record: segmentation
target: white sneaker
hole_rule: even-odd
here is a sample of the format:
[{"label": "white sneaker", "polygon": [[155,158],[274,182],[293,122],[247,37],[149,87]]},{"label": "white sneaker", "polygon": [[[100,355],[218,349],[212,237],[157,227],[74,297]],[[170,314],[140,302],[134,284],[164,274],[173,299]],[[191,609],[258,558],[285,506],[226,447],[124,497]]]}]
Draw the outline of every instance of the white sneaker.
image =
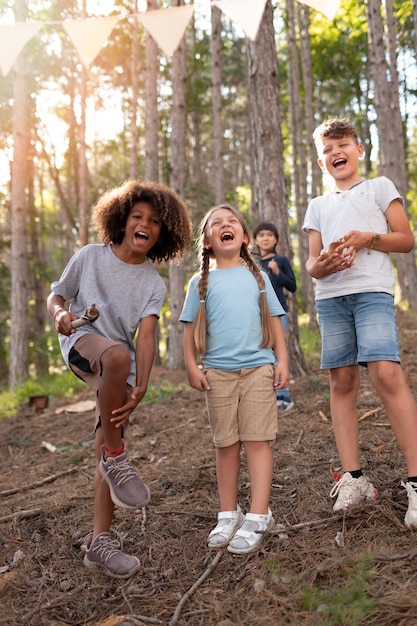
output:
[{"label": "white sneaker", "polygon": [[405,523],[406,527],[413,531],[417,531],[417,493],[415,489],[417,488],[417,483],[408,481],[406,483],[402,482],[401,485],[406,489],[408,498],[408,508],[405,517]]},{"label": "white sneaker", "polygon": [[241,510],[239,504],[236,511],[225,511],[219,512],[217,516],[218,522],[215,528],[210,533],[208,539],[208,548],[218,548],[226,546],[234,535],[237,529],[242,525],[245,520],[245,517]]},{"label": "white sneaker", "polygon": [[237,554],[245,554],[253,551],[259,547],[263,540],[265,535],[275,524],[275,521],[269,508],[268,510],[268,514],[259,514],[247,513],[244,523],[235,533],[227,548],[229,552]]},{"label": "white sneaker", "polygon": [[378,492],[365,476],[361,476],[358,478],[353,478],[350,472],[345,472],[335,485],[333,487],[330,493],[330,497],[338,496],[333,508],[333,512],[335,512],[346,509],[351,506],[359,503],[364,500],[376,499],[378,496]]}]

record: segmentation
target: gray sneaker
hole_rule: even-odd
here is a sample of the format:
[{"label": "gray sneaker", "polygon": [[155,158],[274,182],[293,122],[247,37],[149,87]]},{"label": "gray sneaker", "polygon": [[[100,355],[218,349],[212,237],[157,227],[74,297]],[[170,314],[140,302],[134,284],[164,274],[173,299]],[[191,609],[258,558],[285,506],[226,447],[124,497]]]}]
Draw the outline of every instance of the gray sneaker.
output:
[{"label": "gray sneaker", "polygon": [[109,533],[104,532],[98,535],[90,545],[85,554],[84,559],[84,563],[87,568],[98,569],[102,568],[108,575],[117,578],[129,578],[139,570],[140,562],[138,558],[134,556],[124,554],[120,549],[120,543],[115,540],[111,540]]},{"label": "gray sneaker", "polygon": [[147,486],[139,477],[133,469],[127,457],[126,452],[114,457],[104,458],[104,452],[102,449],[102,457],[99,464],[99,469],[102,476],[109,486],[111,497],[114,503],[122,508],[133,509],[144,507],[149,501],[150,497],[150,492]]}]

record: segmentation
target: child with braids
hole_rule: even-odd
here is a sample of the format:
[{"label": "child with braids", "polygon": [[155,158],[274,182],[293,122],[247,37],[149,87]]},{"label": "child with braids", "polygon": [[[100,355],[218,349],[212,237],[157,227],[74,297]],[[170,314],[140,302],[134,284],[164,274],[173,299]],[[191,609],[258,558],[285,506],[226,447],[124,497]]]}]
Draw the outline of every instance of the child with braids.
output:
[{"label": "child with braids", "polygon": [[[289,378],[288,359],[282,326],[279,317],[286,314],[276,296],[268,277],[259,267],[248,251],[250,235],[242,216],[236,209],[228,205],[221,205],[211,209],[202,220],[199,232],[200,272],[191,278],[180,320],[184,323],[184,353],[189,382],[192,387],[205,393],[211,431],[216,453],[216,468],[220,505],[216,526],[208,538],[208,547],[215,548],[225,547],[234,554],[245,554],[258,548],[264,536],[275,524],[269,505],[273,467],[271,443],[276,439],[277,425],[276,389],[286,387]],[[250,509],[245,516],[238,504],[238,486],[241,446],[245,451],[251,487]],[[202,355],[204,372],[198,367],[197,355]]]},{"label": "child with braids", "polygon": [[[123,439],[123,428],[146,392],[155,352],[155,330],[165,292],[165,284],[154,263],[168,262],[180,256],[191,244],[192,229],[187,207],[174,191],[160,183],[129,180],[102,195],[95,207],[93,216],[95,225],[103,243],[85,245],[73,255],[58,281],[53,282],[48,300],[48,308],[58,333],[63,358],[72,372],[87,383],[97,393],[95,435],[96,468],[94,480],[94,514],[93,529],[83,541],[84,563],[89,568],[104,570],[109,576],[127,579],[139,570],[139,559],[123,552],[119,543],[111,538],[110,529],[115,505],[127,509],[138,510],[149,502],[149,489],[137,474],[126,454]],[[75,328],[74,323],[93,302],[97,307],[100,315],[94,323]]]}]

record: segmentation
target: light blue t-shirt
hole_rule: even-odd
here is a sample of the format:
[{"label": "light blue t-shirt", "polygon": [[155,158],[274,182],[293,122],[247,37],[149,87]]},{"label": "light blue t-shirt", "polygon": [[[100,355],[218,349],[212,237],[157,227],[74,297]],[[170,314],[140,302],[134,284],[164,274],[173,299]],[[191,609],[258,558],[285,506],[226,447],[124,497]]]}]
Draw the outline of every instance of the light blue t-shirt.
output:
[{"label": "light blue t-shirt", "polygon": [[[262,331],[259,288],[255,278],[249,269],[243,265],[238,267],[210,270],[208,278],[208,286],[205,305],[207,318],[207,349],[203,357],[204,367],[233,371],[255,367],[276,362],[273,349],[259,347],[262,340]],[[198,289],[199,275],[197,274],[191,278],[182,312],[180,318],[180,322],[194,322],[200,303]],[[268,276],[262,272],[265,283],[265,289],[271,316],[282,316],[286,314],[275,293]]]}]

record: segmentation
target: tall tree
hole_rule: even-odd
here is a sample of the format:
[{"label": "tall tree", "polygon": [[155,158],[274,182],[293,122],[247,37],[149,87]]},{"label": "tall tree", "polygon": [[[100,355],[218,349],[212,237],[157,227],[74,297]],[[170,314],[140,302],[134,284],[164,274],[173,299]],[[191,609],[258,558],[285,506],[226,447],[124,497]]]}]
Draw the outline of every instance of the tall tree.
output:
[{"label": "tall tree", "polygon": [[[307,164],[307,158],[308,142],[305,142],[305,132],[300,70],[301,51],[298,45],[299,33],[302,28],[300,24],[300,16],[296,9],[300,4],[294,0],[287,0],[287,22],[288,56],[287,67],[290,121],[290,135],[292,146],[292,190],[296,211],[296,225],[298,240],[298,257],[300,266],[299,281],[303,311],[307,313],[312,327],[317,326],[316,320],[313,284],[305,269],[305,264],[308,257],[308,240],[302,229],[303,220],[308,201],[308,194],[307,185],[308,181]],[[308,63],[309,59],[304,49],[303,61]]]},{"label": "tall tree", "polygon": [[[158,140],[158,95],[157,88],[158,66],[158,50],[157,45],[153,38],[148,34],[146,34],[145,55],[145,154],[145,180],[159,181]],[[157,10],[157,0],[147,0],[147,11]]]},{"label": "tall tree", "polygon": [[[13,80],[13,154],[11,185],[11,320],[9,386],[12,388],[27,377],[28,373],[28,276],[27,242],[28,238],[27,223],[28,219],[27,198],[30,134],[29,124],[30,114],[30,101],[27,82],[29,69],[24,49],[15,65]],[[26,0],[16,0],[14,9],[16,22],[24,22],[27,18],[27,9]]]},{"label": "tall tree", "polygon": [[[373,80],[375,96],[375,107],[377,115],[377,124],[380,147],[380,173],[392,179],[404,199],[406,199],[408,186],[406,166],[405,143],[403,123],[401,115],[395,44],[395,37],[394,22],[392,18],[392,0],[367,0],[367,8],[370,69]],[[395,256],[402,299],[407,299],[411,306],[417,306],[417,274],[414,253],[405,254],[399,254]],[[383,5],[385,5],[387,18],[384,23],[382,15]],[[387,62],[388,51],[389,66]]]},{"label": "tall tree", "polygon": [[221,12],[217,7],[211,6],[211,23],[212,27],[211,48],[212,78],[212,101],[213,123],[214,145],[214,185],[215,203],[218,205],[224,201],[225,195],[224,169],[223,158],[223,135],[222,112],[222,97],[221,93],[222,77],[222,63]]},{"label": "tall tree", "polygon": [[[187,79],[186,70],[186,40],[185,34],[173,56],[172,65],[172,109],[171,120],[172,124],[171,141],[171,164],[170,185],[180,196],[184,198],[186,171],[186,83]],[[184,301],[185,269],[183,264],[171,264],[169,268],[170,308],[171,317],[170,322],[168,368],[173,369],[182,369],[184,365],[182,324],[178,322]],[[183,0],[173,0],[173,6],[184,6]]]},{"label": "tall tree", "polygon": [[[247,50],[248,60],[248,104],[252,141],[253,163],[253,203],[258,217],[276,223],[280,234],[280,241],[283,254],[292,259],[288,218],[288,200],[284,170],[284,157],[280,110],[279,106],[280,96],[277,58],[276,53],[272,2],[268,0],[255,43],[249,41]],[[300,349],[297,314],[294,298],[288,298],[289,310],[288,346],[292,374],[305,374],[307,369]]]}]

